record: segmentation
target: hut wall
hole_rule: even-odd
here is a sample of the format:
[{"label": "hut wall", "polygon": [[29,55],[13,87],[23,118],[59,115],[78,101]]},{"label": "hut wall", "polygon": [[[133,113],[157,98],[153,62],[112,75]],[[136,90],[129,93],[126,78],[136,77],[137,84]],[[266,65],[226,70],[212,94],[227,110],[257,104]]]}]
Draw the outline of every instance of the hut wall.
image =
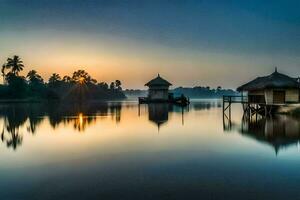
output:
[{"label": "hut wall", "polygon": [[[273,104],[274,103],[274,99],[273,90],[271,89],[265,89],[267,90],[258,91],[254,91],[248,92],[248,95],[251,96],[259,96],[263,95],[265,98],[266,104],[269,105]],[[288,103],[299,103],[300,99],[299,100],[300,93],[298,89],[283,89],[281,90],[285,91],[285,101]]]},{"label": "hut wall", "polygon": [[273,104],[273,90],[269,89],[270,90],[265,90],[264,93],[267,106],[268,105]]},{"label": "hut wall", "polygon": [[258,90],[256,91],[250,91],[249,90],[248,95],[264,95],[264,91],[262,90]]},{"label": "hut wall", "polygon": [[150,89],[148,95],[149,98],[153,100],[168,100],[168,90],[166,89]]},{"label": "hut wall", "polygon": [[286,102],[295,103],[299,102],[299,90],[297,89],[287,89],[286,92],[285,98]]},{"label": "hut wall", "polygon": [[249,102],[254,103],[265,103],[265,94],[263,90],[259,90],[255,91],[249,91],[248,94]]}]

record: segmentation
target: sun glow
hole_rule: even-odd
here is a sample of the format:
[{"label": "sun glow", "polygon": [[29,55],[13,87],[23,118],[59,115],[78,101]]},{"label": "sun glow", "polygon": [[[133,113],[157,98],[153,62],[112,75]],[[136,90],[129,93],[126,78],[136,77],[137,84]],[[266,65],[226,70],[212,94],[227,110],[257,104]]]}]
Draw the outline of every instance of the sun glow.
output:
[{"label": "sun glow", "polygon": [[82,113],[79,113],[77,120],[75,122],[74,127],[80,131],[84,130],[84,124],[85,126],[84,121],[84,117]]},{"label": "sun glow", "polygon": [[82,84],[85,82],[85,78],[84,77],[80,77],[79,79],[79,83]]},{"label": "sun glow", "polygon": [[83,114],[81,112],[79,115],[79,123],[81,127],[83,124]]}]

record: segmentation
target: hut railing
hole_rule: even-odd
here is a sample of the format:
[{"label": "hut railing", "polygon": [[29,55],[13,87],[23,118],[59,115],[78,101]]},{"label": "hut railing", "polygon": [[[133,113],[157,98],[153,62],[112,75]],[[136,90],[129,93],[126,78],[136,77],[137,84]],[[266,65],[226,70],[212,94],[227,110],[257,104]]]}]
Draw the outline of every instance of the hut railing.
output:
[{"label": "hut railing", "polygon": [[248,99],[249,100],[247,96],[245,96],[239,95],[241,96],[235,95],[236,96],[232,95],[231,96],[227,95],[224,95],[223,98],[223,102],[230,103],[248,103]]}]

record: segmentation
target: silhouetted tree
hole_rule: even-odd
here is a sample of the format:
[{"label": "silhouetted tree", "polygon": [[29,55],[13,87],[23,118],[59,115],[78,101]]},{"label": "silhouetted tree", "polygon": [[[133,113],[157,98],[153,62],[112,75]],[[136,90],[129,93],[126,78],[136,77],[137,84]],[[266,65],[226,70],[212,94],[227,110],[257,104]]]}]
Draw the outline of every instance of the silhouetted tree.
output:
[{"label": "silhouetted tree", "polygon": [[56,88],[54,87],[59,87],[62,80],[61,79],[60,75],[56,73],[53,73],[50,77],[48,81],[48,82],[49,87]]},{"label": "silhouetted tree", "polygon": [[[60,99],[76,101],[79,100],[81,101],[89,99],[100,99],[105,100],[126,98],[122,91],[121,85],[121,81],[117,80],[111,83],[109,88],[108,83],[102,82],[97,85],[97,81],[90,76],[85,70],[78,70],[73,73],[72,76],[64,76],[62,80],[58,73],[53,73],[45,85],[43,78],[34,70],[30,70],[26,76],[27,77],[19,76],[19,72],[23,70],[24,66],[22,61],[19,56],[13,56],[12,58],[8,58],[6,63],[3,65],[1,70],[4,81],[8,85],[0,85],[0,98],[4,99],[17,98],[27,98],[31,100],[56,99],[54,100]],[[5,73],[7,69],[9,73]]]},{"label": "silhouetted tree", "polygon": [[29,71],[26,77],[27,77],[29,85],[28,89],[28,97],[32,97],[43,98],[47,96],[48,91],[45,85],[44,84],[42,77],[34,70],[30,70],[32,71]]},{"label": "silhouetted tree", "polygon": [[1,70],[1,71],[3,78],[3,84],[5,84],[5,70],[7,66],[5,65],[7,64],[3,64]]},{"label": "silhouetted tree", "polygon": [[38,74],[36,70],[33,70],[29,71],[26,77],[28,79],[29,83],[30,84],[35,85],[39,84],[43,84],[43,78]]},{"label": "silhouetted tree", "polygon": [[9,96],[12,97],[16,98],[20,98],[25,97],[26,93],[27,84],[26,83],[25,77],[21,76],[17,76],[17,75],[11,72],[9,72],[6,76],[6,82],[8,83],[8,87],[10,92]]},{"label": "silhouetted tree", "polygon": [[72,79],[75,83],[86,84],[91,84],[89,83],[95,84],[97,81],[96,80],[91,78],[91,77],[86,71],[82,70],[78,70],[74,72],[72,78]]},{"label": "silhouetted tree", "polygon": [[23,62],[20,58],[20,57],[16,55],[11,58],[8,58],[7,61],[6,68],[11,69],[11,72],[16,75],[18,75],[19,72],[23,70],[24,67]]},{"label": "silhouetted tree", "polygon": [[71,83],[72,82],[72,78],[69,76],[64,76],[62,81],[65,83]]},{"label": "silhouetted tree", "polygon": [[120,80],[116,80],[115,82],[115,86],[117,90],[121,91],[122,90],[121,85],[122,85]]},{"label": "silhouetted tree", "polygon": [[101,88],[103,90],[108,90],[108,84],[104,82],[99,82],[101,83],[98,83],[99,88]]},{"label": "silhouetted tree", "polygon": [[115,90],[115,83],[113,82],[111,82],[110,86],[110,90]]}]

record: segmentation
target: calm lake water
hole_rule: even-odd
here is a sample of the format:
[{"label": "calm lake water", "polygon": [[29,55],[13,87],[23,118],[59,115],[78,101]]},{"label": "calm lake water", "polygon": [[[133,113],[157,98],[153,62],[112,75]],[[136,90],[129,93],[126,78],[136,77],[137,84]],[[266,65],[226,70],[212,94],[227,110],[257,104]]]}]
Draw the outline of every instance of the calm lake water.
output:
[{"label": "calm lake water", "polygon": [[300,121],[286,116],[275,116],[267,118],[255,117],[251,119],[243,118],[241,105],[234,105],[230,122],[225,116],[223,121],[222,106],[220,101],[200,101],[193,101],[189,107],[184,109],[163,104],[138,106],[137,102],[123,102],[95,103],[86,105],[58,104],[0,104],[0,111],[0,199],[141,199],[300,199],[300,154],[299,150],[300,128]]}]

